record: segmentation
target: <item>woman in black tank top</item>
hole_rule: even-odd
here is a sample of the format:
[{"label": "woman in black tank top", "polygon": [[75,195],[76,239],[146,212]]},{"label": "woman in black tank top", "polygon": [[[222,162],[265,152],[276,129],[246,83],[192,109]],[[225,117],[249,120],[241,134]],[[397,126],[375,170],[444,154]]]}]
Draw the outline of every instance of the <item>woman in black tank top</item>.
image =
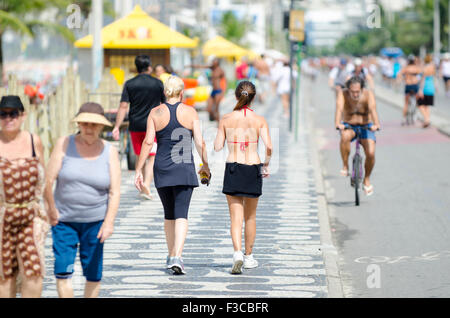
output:
[{"label": "woman in black tank top", "polygon": [[[190,202],[194,188],[199,186],[192,151],[192,139],[194,139],[197,150],[202,159],[203,165],[199,172],[205,172],[209,178],[210,174],[208,166],[205,144],[202,137],[197,113],[194,108],[181,103],[184,85],[183,81],[175,76],[170,76],[165,83],[165,93],[168,101],[153,109],[148,116],[146,137],[142,145],[141,153],[146,154],[152,147],[155,135],[158,143],[154,166],[154,182],[162,203],[165,217],[164,224],[168,249],[168,254],[165,265],[176,274],[185,274],[183,260],[181,256],[188,228],[188,213]],[[139,191],[143,185],[142,169],[146,156],[139,156],[138,163],[136,169],[135,184]]]}]

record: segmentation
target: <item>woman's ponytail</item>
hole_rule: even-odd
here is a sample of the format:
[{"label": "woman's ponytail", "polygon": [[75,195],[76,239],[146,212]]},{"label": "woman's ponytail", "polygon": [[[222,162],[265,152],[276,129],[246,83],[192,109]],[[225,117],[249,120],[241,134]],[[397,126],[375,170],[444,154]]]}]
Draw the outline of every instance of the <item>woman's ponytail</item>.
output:
[{"label": "woman's ponytail", "polygon": [[253,100],[255,95],[256,95],[256,90],[255,86],[252,82],[248,81],[241,81],[238,85],[235,91],[235,95],[237,100],[237,103],[233,110],[239,110],[246,106],[249,106]]}]

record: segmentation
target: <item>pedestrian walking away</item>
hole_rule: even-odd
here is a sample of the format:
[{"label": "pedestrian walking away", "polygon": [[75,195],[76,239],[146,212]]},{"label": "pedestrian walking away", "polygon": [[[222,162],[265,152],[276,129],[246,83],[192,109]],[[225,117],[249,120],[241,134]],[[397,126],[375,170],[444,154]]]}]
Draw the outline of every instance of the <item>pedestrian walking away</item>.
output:
[{"label": "pedestrian walking away", "polygon": [[[229,208],[231,223],[230,231],[234,250],[231,274],[242,274],[242,267],[249,269],[257,267],[258,263],[254,258],[252,252],[256,234],[256,211],[259,198],[262,193],[262,179],[269,176],[269,164],[272,152],[272,145],[268,125],[264,117],[255,114],[250,106],[256,94],[255,86],[250,81],[241,81],[235,91],[237,103],[232,112],[223,116],[219,123],[219,127],[214,146],[216,152],[222,150],[226,141],[228,145],[229,154],[226,162],[224,179],[222,192],[226,195]],[[261,163],[257,150],[260,136],[266,146],[266,155],[264,163]],[[242,250],[242,228],[245,220],[245,256]]]},{"label": "pedestrian walking away", "polygon": [[[105,240],[112,235],[114,227],[114,221],[118,211],[120,196],[120,183],[121,173],[118,152],[116,148],[100,138],[104,126],[113,126],[104,115],[104,111],[101,105],[94,103],[86,103],[81,106],[77,115],[73,121],[78,124],[79,134],[58,138],[48,164],[44,195],[49,208],[48,212],[52,228],[53,249],[54,255],[54,273],[56,278],[58,295],[62,298],[74,297],[71,277],[74,271],[74,264],[79,245],[80,259],[86,282],[84,294],[85,298],[95,298],[99,295],[103,266],[103,248]],[[56,180],[56,186],[53,193],[53,185]]]},{"label": "pedestrian walking away", "polygon": [[[188,229],[188,211],[194,187],[199,187],[192,151],[192,137],[203,164],[198,173],[206,173],[209,179],[210,175],[205,144],[202,135],[198,115],[195,108],[182,104],[184,84],[178,76],[171,76],[166,80],[164,92],[167,98],[167,102],[158,106],[151,111],[147,121],[147,130],[145,138],[142,144],[142,150],[144,154],[152,148],[155,136],[158,144],[154,167],[154,177],[155,185],[164,209],[164,227],[168,252],[165,266],[176,274],[185,274],[182,252]],[[145,160],[145,155],[140,155],[138,160],[136,169],[135,180],[136,187],[140,192],[144,184],[142,170]]]},{"label": "pedestrian walking away", "polygon": [[[125,82],[118,111],[115,125],[113,131],[113,136],[115,140],[119,140],[119,130],[120,126],[123,122],[129,107],[129,128],[132,146],[136,155],[140,155],[141,151],[141,145],[145,137],[147,117],[152,109],[165,101],[163,81],[151,76],[152,70],[150,57],[144,55],[140,55],[135,58],[135,64],[139,74],[133,78]],[[153,178],[153,167],[157,145],[155,141],[153,148],[149,150],[145,166],[144,181],[140,195],[144,198],[149,200],[153,199],[150,188]]]},{"label": "pedestrian walking away", "polygon": [[417,100],[418,108],[421,112],[424,118],[423,128],[426,128],[430,126],[430,107],[434,105],[434,97],[436,90],[437,85],[436,84],[437,80],[435,76],[436,74],[436,68],[433,62],[431,55],[427,55],[424,60],[425,64],[423,68],[423,75],[420,82],[420,87]]},{"label": "pedestrian walking away", "polygon": [[260,58],[256,59],[254,63],[254,65],[257,70],[257,75],[258,81],[260,85],[260,94],[258,94],[259,100],[262,104],[263,103],[267,100],[267,95],[270,91],[270,68],[267,62],[266,62],[264,54],[261,54]]},{"label": "pedestrian walking away", "polygon": [[16,278],[20,275],[22,297],[40,297],[42,292],[42,284],[45,271],[44,266],[44,241],[49,228],[47,215],[42,206],[42,193],[44,182],[44,165],[43,146],[39,136],[20,129],[26,117],[25,108],[18,96],[9,95],[1,97],[0,106],[0,243],[0,298],[16,297]]},{"label": "pedestrian walking away", "polygon": [[448,53],[444,53],[443,57],[440,63],[440,74],[444,82],[445,90],[446,97],[450,97],[450,52],[446,52]]},{"label": "pedestrian walking away", "polygon": [[211,68],[211,77],[212,91],[207,101],[207,110],[209,114],[209,120],[218,122],[220,118],[220,103],[224,97],[225,93],[223,86],[223,82],[225,79],[225,73],[220,65],[220,61],[218,58],[214,58],[211,65],[207,66],[199,65],[190,65],[194,68]]},{"label": "pedestrian walking away", "polygon": [[[278,74],[278,78],[276,79],[277,85],[277,94],[281,97],[283,109],[283,114],[284,118],[288,118],[290,115],[289,103],[289,99],[291,88],[291,70],[290,65],[288,61],[284,61],[283,66],[280,70]],[[297,76],[297,71],[293,69],[293,75],[295,79]]]}]

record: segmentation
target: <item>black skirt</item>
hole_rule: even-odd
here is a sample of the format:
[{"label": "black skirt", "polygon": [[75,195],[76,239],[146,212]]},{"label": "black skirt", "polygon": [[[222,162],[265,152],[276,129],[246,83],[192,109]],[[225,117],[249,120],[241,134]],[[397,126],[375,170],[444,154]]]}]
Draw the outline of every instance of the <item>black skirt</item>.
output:
[{"label": "black skirt", "polygon": [[223,188],[222,192],[227,195],[247,197],[254,198],[261,196],[262,192],[262,175],[261,171],[263,164],[247,165],[234,162],[233,163],[227,162],[226,164],[224,178]]}]

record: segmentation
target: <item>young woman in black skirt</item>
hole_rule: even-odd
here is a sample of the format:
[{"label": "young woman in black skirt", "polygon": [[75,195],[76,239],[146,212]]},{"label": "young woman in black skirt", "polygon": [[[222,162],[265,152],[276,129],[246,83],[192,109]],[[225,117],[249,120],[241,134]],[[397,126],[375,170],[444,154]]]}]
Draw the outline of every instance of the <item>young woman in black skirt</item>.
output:
[{"label": "young woman in black skirt", "polygon": [[[223,116],[219,123],[218,133],[215,142],[215,151],[220,151],[227,141],[229,153],[226,163],[223,190],[228,202],[231,222],[231,235],[234,248],[232,274],[242,274],[242,267],[247,269],[257,267],[258,263],[254,258],[252,253],[256,232],[256,211],[259,197],[262,193],[262,179],[269,176],[268,167],[272,151],[272,145],[268,125],[264,117],[257,115],[250,107],[256,93],[255,85],[248,81],[241,81],[235,91],[237,102],[233,112]],[[263,141],[266,149],[265,163],[261,163],[258,153],[258,141],[260,137]],[[242,227],[245,220],[245,256],[241,249]]]}]

